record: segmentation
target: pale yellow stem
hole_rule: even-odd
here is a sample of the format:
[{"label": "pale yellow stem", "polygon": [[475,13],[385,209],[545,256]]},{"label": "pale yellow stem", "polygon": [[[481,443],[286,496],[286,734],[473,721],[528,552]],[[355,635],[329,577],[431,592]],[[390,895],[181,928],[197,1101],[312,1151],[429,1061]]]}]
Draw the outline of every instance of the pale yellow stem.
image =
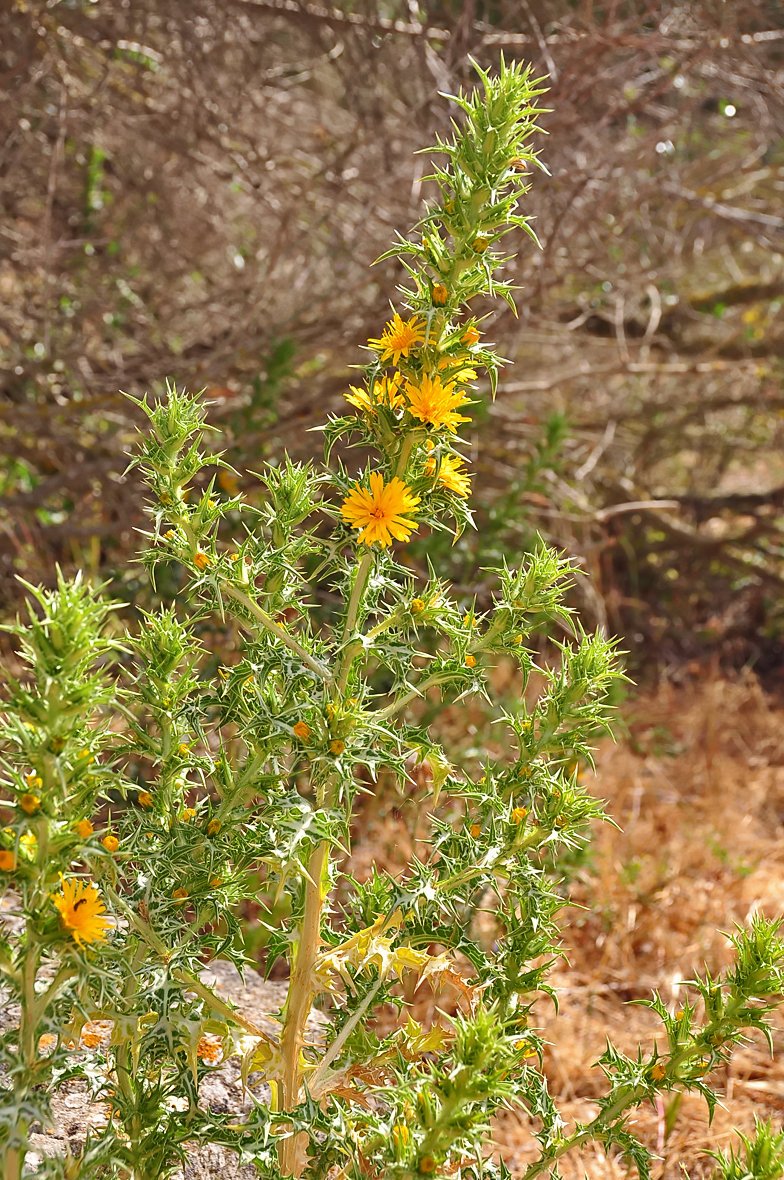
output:
[{"label": "pale yellow stem", "polygon": [[[305,905],[293,969],[290,977],[281,1044],[283,1067],[281,1105],[284,1110],[294,1109],[298,1103],[301,1080],[300,1058],[306,1025],[314,997],[313,970],[319,950],[321,914],[324,900],[324,878],[328,852],[328,842],[323,842],[314,850],[308,865],[309,880],[305,880]],[[300,1177],[303,1165],[298,1148],[298,1138],[292,1135],[280,1144],[279,1161],[282,1175]]]}]

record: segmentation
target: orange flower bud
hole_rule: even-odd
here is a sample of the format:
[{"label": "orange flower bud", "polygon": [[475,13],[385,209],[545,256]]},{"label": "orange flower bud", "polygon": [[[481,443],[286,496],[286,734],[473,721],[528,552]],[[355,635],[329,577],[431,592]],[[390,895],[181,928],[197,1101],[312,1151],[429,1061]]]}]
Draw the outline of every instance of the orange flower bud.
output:
[{"label": "orange flower bud", "polygon": [[16,866],[16,859],[13,852],[6,850],[0,850],[0,871],[9,873],[13,871]]},{"label": "orange flower bud", "polygon": [[303,721],[298,721],[293,727],[293,732],[300,740],[305,741],[310,737],[311,731],[308,725]]},{"label": "orange flower bud", "polygon": [[113,853],[119,848],[119,841],[113,834],[108,834],[103,838],[102,843],[108,852]]},{"label": "orange flower bud", "polygon": [[94,834],[94,828],[91,822],[86,819],[82,819],[73,826],[79,837],[85,840]]}]

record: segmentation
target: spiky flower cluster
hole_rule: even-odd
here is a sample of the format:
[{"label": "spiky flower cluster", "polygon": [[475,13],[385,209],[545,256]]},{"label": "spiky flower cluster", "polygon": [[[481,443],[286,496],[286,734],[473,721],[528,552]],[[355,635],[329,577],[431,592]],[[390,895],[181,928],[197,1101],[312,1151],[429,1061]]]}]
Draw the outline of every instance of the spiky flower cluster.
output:
[{"label": "spiky flower cluster", "polygon": [[[435,150],[447,156],[448,167],[436,169],[430,178],[438,187],[439,197],[420,224],[418,235],[400,241],[383,258],[394,256],[402,260],[414,285],[402,292],[407,307],[405,316],[395,309],[381,336],[367,341],[373,355],[362,386],[353,386],[345,398],[360,412],[357,418],[332,419],[326,430],[330,441],[347,434],[354,445],[374,445],[386,459],[388,477],[398,484],[371,484],[371,473],[351,487],[344,503],[343,518],[360,532],[362,543],[390,546],[392,539],[407,539],[421,522],[440,529],[444,513],[450,515],[458,533],[472,520],[466,504],[472,481],[459,450],[458,428],[470,421],[471,391],[480,370],[487,374],[494,394],[501,358],[482,341],[477,318],[470,313],[470,300],[478,294],[500,295],[513,306],[510,286],[493,275],[504,259],[496,248],[507,233],[521,227],[534,236],[528,220],[515,211],[528,186],[526,173],[540,162],[528,142],[537,130],[532,102],[542,92],[524,73],[504,68],[495,83],[482,73],[483,92],[452,98],[466,116],[451,142],[439,142]],[[420,517],[408,515],[403,525],[395,523],[402,510],[410,514],[421,502]]]},{"label": "spiky flower cluster", "polygon": [[[327,424],[327,455],[338,440],[371,448],[373,457],[362,476],[283,461],[262,473],[261,498],[246,504],[221,456],[205,452],[206,407],[172,386],[160,401],[138,403],[148,422],[136,456],[151,493],[147,566],[157,586],[173,567],[184,580],[176,600],[128,619],[121,642],[100,591],[78,580],[33,594],[29,623],[12,626],[26,674],[9,679],[1,725],[4,827],[0,833],[0,873],[18,923],[0,945],[2,983],[19,1016],[0,1036],[0,1176],[21,1180],[35,1122],[49,1123],[48,1095],[63,1079],[82,1076],[108,1112],[78,1157],[44,1162],[42,1175],[159,1180],[184,1161],[194,1142],[233,1147],[268,1180],[406,1180],[429,1175],[469,1180],[506,1174],[489,1159],[489,1120],[504,1106],[527,1112],[540,1145],[526,1180],[554,1170],[561,1155],[591,1140],[621,1150],[645,1176],[648,1154],[628,1128],[628,1113],[666,1091],[698,1090],[713,1102],[710,1075],[749,1028],[761,1029],[783,986],[777,925],[758,920],[736,936],[736,965],[725,977],[694,982],[695,1003],[674,1014],[656,997],[663,1043],[627,1059],[610,1045],[600,1062],[610,1082],[596,1118],[569,1134],[548,1089],[532,1005],[548,984],[566,892],[558,881],[558,858],[581,846],[600,807],[576,773],[612,713],[607,694],[618,674],[610,642],[584,633],[563,602],[571,567],[544,545],[522,562],[496,570],[494,605],[483,615],[436,576],[414,577],[401,548],[417,527],[463,529],[470,481],[458,436],[480,370],[494,380],[499,362],[466,307],[476,294],[510,293],[496,278],[499,238],[526,222],[514,212],[528,163],[538,88],[520,67],[503,67],[497,79],[482,75],[482,93],[455,99],[465,116],[435,177],[441,196],[415,237],[395,247],[414,283],[371,351],[365,382],[348,395],[356,414]],[[421,782],[419,831],[426,850],[403,871],[351,876],[344,867],[357,805],[377,784],[396,779],[406,789]],[[261,890],[267,904],[267,963],[287,966],[287,999],[263,1029],[244,1018],[204,978],[204,962],[217,958],[245,966],[237,907]],[[491,692],[488,672],[501,656],[517,666],[520,697],[496,716],[508,735],[509,757],[452,766],[422,707]],[[199,1089],[212,1070],[234,1055],[255,1100],[247,1117],[214,1112]],[[567,636],[537,695],[529,692],[538,630],[557,622]],[[406,989],[419,986],[439,998],[424,1026],[404,1012]],[[199,643],[207,618],[231,638],[211,653]],[[323,1038],[310,1033],[314,1002],[328,1017]],[[769,1157],[781,1147],[763,1136],[750,1151]],[[738,1173],[734,1156],[719,1166],[728,1179]]]}]

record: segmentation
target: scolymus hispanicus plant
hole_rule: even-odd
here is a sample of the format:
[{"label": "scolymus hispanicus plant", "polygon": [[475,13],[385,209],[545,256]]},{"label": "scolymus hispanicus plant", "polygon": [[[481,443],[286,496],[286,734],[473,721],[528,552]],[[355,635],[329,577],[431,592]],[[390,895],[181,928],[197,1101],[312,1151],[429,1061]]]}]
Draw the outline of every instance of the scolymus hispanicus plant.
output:
[{"label": "scolymus hispanicus plant", "polygon": [[[369,341],[370,363],[347,395],[352,413],[327,423],[324,468],[282,461],[265,469],[261,508],[218,490],[232,482],[205,478],[224,462],[201,446],[208,425],[202,400],[170,386],[162,400],[138,403],[150,422],[135,459],[151,489],[149,545],[143,557],[153,579],[171,561],[186,571],[187,600],[143,613],[140,627],[123,627],[101,592],[81,580],[31,592],[30,619],[13,625],[23,670],[7,680],[2,735],[6,824],[0,835],[0,871],[14,918],[0,955],[5,992],[16,1014],[0,1041],[0,1156],[3,1180],[21,1177],[35,1126],[50,1119],[49,1096],[70,1078],[85,1077],[105,1116],[78,1154],[42,1160],[41,1175],[166,1177],[197,1143],[222,1143],[270,1178],[475,1178],[505,1173],[489,1160],[491,1119],[506,1106],[529,1118],[540,1147],[525,1180],[554,1170],[561,1155],[590,1141],[624,1153],[647,1175],[649,1154],[626,1124],[638,1104],[694,1088],[715,1103],[709,1077],[748,1028],[761,1028],[780,991],[782,950],[775,925],[759,919],[735,934],[736,964],[724,977],[694,981],[690,1001],[676,1014],[654,997],[664,1034],[632,1059],[609,1046],[600,1063],[609,1082],[597,1116],[569,1132],[548,1089],[531,1005],[549,986],[565,892],[558,881],[558,858],[580,847],[601,807],[578,781],[577,767],[612,716],[608,693],[618,674],[611,642],[583,631],[564,603],[571,567],[543,544],[523,561],[497,569],[492,609],[457,600],[435,570],[422,582],[406,563],[405,542],[417,532],[469,527],[471,476],[460,435],[483,375],[494,391],[500,362],[470,305],[477,296],[513,297],[499,276],[504,237],[530,225],[516,210],[539,160],[531,146],[541,88],[524,67],[503,64],[471,94],[452,97],[460,112],[451,141],[436,143],[433,181],[439,195],[418,227],[392,249],[409,276],[383,332]],[[386,777],[406,784],[413,764],[428,785],[418,854],[398,876],[378,869],[362,880],[344,871],[354,816]],[[201,977],[210,957],[244,964],[236,907],[259,888],[274,898],[267,962],[288,964],[287,999],[263,1030],[242,1016]],[[421,706],[492,695],[487,673],[500,658],[516,661],[522,689],[514,708],[495,709],[513,752],[473,773],[451,764]],[[206,1075],[234,1055],[250,1088],[251,1113],[214,1112],[198,1095]],[[535,669],[535,634],[555,622],[567,636],[537,698],[524,692]],[[218,668],[196,633],[205,618],[229,621],[242,638]],[[403,1001],[415,986],[437,996],[429,1022],[417,1023]],[[371,456],[359,472],[331,460],[337,442]],[[329,1018],[318,1036],[309,1019],[316,1004]],[[244,526],[239,543],[225,538],[238,514]]]}]

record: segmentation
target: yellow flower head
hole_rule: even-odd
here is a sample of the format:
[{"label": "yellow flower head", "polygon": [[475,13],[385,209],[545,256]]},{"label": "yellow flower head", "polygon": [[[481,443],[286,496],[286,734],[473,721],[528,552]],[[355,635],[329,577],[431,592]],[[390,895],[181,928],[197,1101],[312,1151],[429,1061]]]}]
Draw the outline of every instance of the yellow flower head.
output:
[{"label": "yellow flower head", "polygon": [[94,831],[94,827],[90,821],[86,819],[82,819],[75,824],[74,828],[80,838],[85,840],[92,836]]},{"label": "yellow flower head", "polygon": [[219,833],[222,826],[221,821],[217,819],[211,819],[207,826],[207,834],[211,836]]},{"label": "yellow flower head", "polygon": [[424,1156],[419,1160],[418,1167],[420,1173],[427,1175],[434,1173],[437,1166],[435,1159],[431,1156]]},{"label": "yellow flower head", "polygon": [[477,253],[482,253],[488,249],[489,241],[485,236],[479,236],[472,242],[472,249]]},{"label": "yellow flower head", "polygon": [[193,558],[193,563],[200,571],[204,571],[206,569],[212,564],[211,559],[207,554],[201,551],[197,551]]},{"label": "yellow flower head", "polygon": [[425,601],[419,598],[414,598],[411,603],[410,610],[412,614],[418,614],[423,612],[426,608]]},{"label": "yellow flower head", "polygon": [[300,720],[293,727],[294,734],[303,741],[307,740],[310,736],[311,731],[309,726],[304,721]]},{"label": "yellow flower head", "polygon": [[651,1068],[650,1073],[652,1080],[657,1081],[661,1081],[664,1077],[666,1073],[666,1066],[661,1060],[657,1060]]},{"label": "yellow flower head", "polygon": [[231,472],[225,469],[221,469],[218,474],[217,480],[218,484],[223,491],[232,496],[237,494],[238,488],[238,481],[236,476]]},{"label": "yellow flower head", "polygon": [[101,842],[108,852],[113,853],[118,849],[119,843],[118,838],[111,834],[107,834]]},{"label": "yellow flower head", "polygon": [[481,832],[481,825],[478,823],[471,823],[469,830],[471,836],[475,838],[479,836]]},{"label": "yellow flower head", "polygon": [[377,542],[383,547],[390,546],[392,539],[407,541],[417,526],[415,521],[409,519],[403,514],[412,512],[420,502],[420,498],[414,495],[403,481],[395,476],[387,485],[380,473],[374,472],[369,475],[370,489],[364,488],[358,482],[344,501],[341,510],[343,518],[353,527],[361,530],[358,540],[369,545]]},{"label": "yellow flower head", "polygon": [[480,334],[476,327],[472,326],[467,327],[461,338],[461,342],[470,347],[479,342]]},{"label": "yellow flower head", "polygon": [[223,884],[223,880],[220,876],[216,876],[210,879],[209,884],[211,888],[218,888]]},{"label": "yellow flower head", "polygon": [[197,1050],[197,1056],[201,1058],[209,1064],[213,1064],[217,1063],[221,1056],[222,1050],[221,1042],[215,1037],[208,1034],[201,1037],[198,1043]]},{"label": "yellow flower head", "polygon": [[[440,467],[438,471],[438,482],[452,492],[464,498],[469,496],[471,491],[471,477],[461,469],[466,461],[459,455],[444,455],[441,460]],[[426,463],[425,474],[431,477],[435,475],[437,465],[434,458],[429,458]]]},{"label": "yellow flower head", "polygon": [[362,412],[368,414],[372,414],[376,406],[385,406],[391,409],[396,409],[401,407],[406,403],[401,391],[403,376],[398,372],[389,377],[381,377],[375,381],[370,391],[350,385],[351,393],[344,395],[347,401]]},{"label": "yellow flower head", "polygon": [[411,350],[424,342],[425,336],[421,321],[416,317],[404,322],[398,313],[394,313],[393,319],[386,324],[384,332],[380,338],[371,338],[368,342],[370,346],[380,352],[381,363],[391,359],[396,366],[401,356],[408,357]]},{"label": "yellow flower head", "polygon": [[137,797],[137,801],[141,807],[149,808],[153,806],[153,797],[148,791],[140,791]]},{"label": "yellow flower head", "polygon": [[424,373],[418,384],[408,383],[406,392],[410,414],[426,424],[437,428],[445,426],[452,432],[456,431],[459,424],[471,420],[455,412],[469,401],[466,391],[455,388],[454,382],[450,381],[444,385],[439,377],[433,378]]},{"label": "yellow flower head", "polygon": [[185,807],[180,817],[181,821],[187,823],[197,815],[196,809],[189,807]]},{"label": "yellow flower head", "polygon": [[476,657],[470,654],[465,656],[465,666],[469,668],[475,667],[476,663]]},{"label": "yellow flower head", "polygon": [[528,814],[528,810],[524,807],[517,807],[512,810],[511,817],[515,823],[520,824],[525,819]]},{"label": "yellow flower head", "polygon": [[188,891],[183,888],[178,888],[173,891],[172,896],[177,902],[181,904],[188,898]]},{"label": "yellow flower head", "polygon": [[92,882],[86,883],[73,879],[66,880],[61,873],[62,892],[51,899],[60,914],[62,924],[80,946],[105,939],[109,921],[104,915],[105,907],[96,886]]},{"label": "yellow flower head", "polygon": [[40,809],[41,799],[36,795],[29,793],[25,793],[20,797],[19,802],[20,807],[30,816]]},{"label": "yellow flower head", "polygon": [[433,284],[432,291],[432,301],[435,306],[444,306],[448,299],[448,291],[445,285],[437,282]]},{"label": "yellow flower head", "polygon": [[31,792],[42,787],[43,785],[43,781],[40,776],[39,777],[35,771],[31,771],[24,777],[27,785]]},{"label": "yellow flower head", "polygon": [[8,873],[12,872],[16,866],[16,858],[13,852],[6,850],[0,850],[0,871]]},{"label": "yellow flower head", "polygon": [[345,749],[345,743],[339,739],[334,739],[330,744],[330,752],[336,757],[341,755]]}]

